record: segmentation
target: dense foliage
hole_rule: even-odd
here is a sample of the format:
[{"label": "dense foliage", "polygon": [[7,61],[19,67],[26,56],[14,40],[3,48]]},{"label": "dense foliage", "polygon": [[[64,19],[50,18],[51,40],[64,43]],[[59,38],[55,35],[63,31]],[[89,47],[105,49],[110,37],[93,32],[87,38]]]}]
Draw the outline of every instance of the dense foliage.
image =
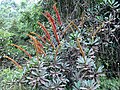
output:
[{"label": "dense foliage", "polygon": [[[120,88],[119,84],[120,80],[120,70],[119,60],[120,52],[120,33],[119,29],[120,25],[120,9],[119,3],[114,0],[69,0],[40,0],[36,3],[32,3],[28,0],[22,0],[21,4],[17,4],[12,0],[8,0],[6,1],[2,0],[0,7],[0,16],[2,17],[0,20],[0,40],[3,42],[0,42],[0,86],[0,90],[97,90],[95,89],[102,90],[117,90]],[[107,80],[105,79],[110,78]],[[105,77],[102,76],[105,75]]]}]

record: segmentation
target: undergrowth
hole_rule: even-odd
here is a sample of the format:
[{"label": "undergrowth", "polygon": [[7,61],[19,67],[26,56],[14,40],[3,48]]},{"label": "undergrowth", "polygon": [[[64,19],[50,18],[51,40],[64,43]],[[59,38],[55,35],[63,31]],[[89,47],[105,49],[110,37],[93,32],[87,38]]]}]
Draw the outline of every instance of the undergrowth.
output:
[{"label": "undergrowth", "polygon": [[[14,85],[21,85],[25,86],[30,85],[31,89],[51,90],[63,90],[66,88],[70,88],[74,90],[79,90],[83,89],[88,90],[94,90],[98,88],[99,86],[99,81],[98,77],[102,74],[102,66],[98,68],[95,64],[94,57],[95,59],[93,48],[88,46],[84,43],[87,41],[82,40],[83,36],[79,35],[75,36],[72,41],[66,40],[67,36],[64,38],[62,37],[66,35],[66,32],[70,29],[66,27],[63,31],[64,32],[60,32],[57,28],[59,26],[55,26],[58,24],[60,27],[62,24],[59,13],[56,7],[56,4],[53,5],[53,10],[54,10],[56,14],[57,20],[54,19],[49,12],[44,12],[43,14],[47,19],[49,23],[52,27],[51,30],[47,30],[47,28],[40,22],[38,22],[39,25],[46,35],[41,36],[33,31],[26,35],[32,40],[29,41],[33,46],[36,53],[35,56],[30,55],[30,53],[28,52],[20,46],[15,44],[11,44],[11,46],[13,46],[19,49],[25,53],[28,57],[29,58],[26,64],[21,65],[14,60],[10,57],[5,55],[4,58],[6,58],[14,63],[18,68],[18,71],[20,68],[20,71],[14,73],[10,71],[12,73],[8,74],[14,78],[10,78],[6,81],[1,81],[5,83],[1,84],[3,88],[7,87],[7,89],[11,88],[15,88]],[[78,26],[73,23],[75,22],[71,21],[70,20],[70,24],[80,32]],[[20,73],[20,77],[13,77],[14,75],[18,75],[15,73]],[[95,39],[91,37],[89,38],[93,41],[90,42],[93,43]],[[73,47],[69,44],[72,43]],[[86,46],[83,48],[84,44]],[[68,27],[70,27],[69,24]],[[95,36],[95,35],[96,34],[92,35]]]},{"label": "undergrowth", "polygon": [[[119,47],[119,34],[116,34],[117,30],[118,30],[117,26],[119,26],[119,17],[118,4],[114,1],[108,0],[104,0],[92,7],[88,4],[92,2],[85,1],[81,1],[81,3],[77,2],[76,8],[79,4],[82,9],[80,13],[80,17],[79,20],[77,16],[73,17],[72,16],[75,12],[75,9],[71,15],[71,16],[65,16],[67,22],[62,22],[59,12],[56,7],[57,3],[53,5],[51,13],[45,10],[42,14],[42,18],[43,16],[47,22],[43,22],[37,17],[38,21],[34,23],[33,27],[39,26],[38,30],[41,30],[42,33],[39,33],[33,30],[32,32],[27,32],[25,43],[23,41],[23,45],[19,45],[19,43],[9,42],[8,43],[12,48],[16,47],[14,55],[18,55],[19,53],[23,53],[18,59],[20,60],[15,60],[14,56],[5,53],[1,56],[4,60],[8,60],[13,63],[9,66],[13,66],[6,69],[2,68],[0,75],[0,89],[9,90],[18,90],[16,89],[25,90],[97,90],[95,89],[102,90],[106,89],[111,90],[116,90],[120,88],[119,83],[119,78],[111,80],[103,77],[101,78],[99,77],[103,75],[103,68],[102,63],[105,67],[104,71],[109,71],[109,67],[116,67],[119,72],[119,66],[117,66],[119,57],[117,56],[119,54],[114,47]],[[104,7],[105,6],[111,8],[107,11],[100,13],[102,10],[100,7]],[[112,61],[108,62],[108,58],[111,57]],[[15,35],[9,33],[7,37]],[[118,71],[117,75],[115,71],[116,76],[120,76]],[[69,20],[76,17],[78,19]],[[55,12],[55,15],[50,14]],[[113,52],[116,51],[117,55]],[[99,55],[103,55],[100,58]],[[7,31],[3,33],[8,33]],[[23,58],[22,60],[21,62],[21,58]],[[106,13],[103,15],[104,12]],[[29,52],[28,47],[30,50]],[[109,73],[112,74],[112,72]]]}]

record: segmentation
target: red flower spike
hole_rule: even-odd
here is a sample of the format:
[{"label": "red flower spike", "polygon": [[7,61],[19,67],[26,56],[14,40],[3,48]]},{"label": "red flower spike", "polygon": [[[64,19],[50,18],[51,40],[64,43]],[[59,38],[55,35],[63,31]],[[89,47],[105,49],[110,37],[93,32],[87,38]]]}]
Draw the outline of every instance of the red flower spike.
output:
[{"label": "red flower spike", "polygon": [[56,14],[57,20],[58,18],[58,22],[61,26],[62,25],[61,18],[60,20],[60,15],[57,9],[56,4],[56,2],[53,6],[53,8]]},{"label": "red flower spike", "polygon": [[38,23],[40,27],[41,26],[42,29],[45,33],[48,39],[50,39],[50,35],[48,31],[45,27],[46,26],[42,25],[39,21]]},{"label": "red flower spike", "polygon": [[56,27],[54,19],[52,17],[49,12],[45,12],[45,14],[43,14],[49,21],[51,24],[53,32],[57,42],[58,42],[59,45],[60,43],[60,41],[58,37]]}]

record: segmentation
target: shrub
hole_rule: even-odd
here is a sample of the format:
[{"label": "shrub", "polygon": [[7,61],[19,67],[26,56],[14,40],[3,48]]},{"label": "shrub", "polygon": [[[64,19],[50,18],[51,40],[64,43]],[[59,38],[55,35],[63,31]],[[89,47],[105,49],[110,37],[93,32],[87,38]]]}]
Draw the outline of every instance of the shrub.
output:
[{"label": "shrub", "polygon": [[[32,41],[29,42],[34,46],[36,54],[35,56],[31,56],[21,47],[17,45],[13,44],[11,44],[24,52],[29,56],[29,60],[23,68],[22,76],[23,77],[18,80],[15,80],[16,83],[26,85],[24,86],[30,85],[32,89],[43,89],[45,90],[50,89],[54,90],[58,89],[58,90],[67,88],[67,89],[71,88],[75,90],[87,89],[94,90],[99,87],[99,82],[98,77],[101,73],[102,75],[102,67],[99,67],[97,71],[97,69],[94,60],[94,52],[92,48],[87,46],[84,48],[82,48],[81,42],[82,42],[84,46],[85,42],[81,41],[81,38],[81,37],[76,35],[74,39],[78,39],[76,40],[72,40],[73,42],[70,41],[60,37],[61,35],[58,34],[56,23],[57,22],[61,24],[60,17],[55,5],[53,7],[56,13],[56,14],[58,21],[56,20],[51,16],[49,12],[45,12],[43,15],[47,18],[49,22],[52,27],[52,32],[49,33],[49,32],[43,24],[39,22],[38,23],[44,32],[45,34],[46,35],[42,37],[37,34],[32,32],[29,34],[28,35]],[[16,62],[12,59],[7,56],[4,56],[4,57],[9,59],[10,60],[17,66],[21,69],[22,67]],[[72,21],[72,25],[78,29],[80,29],[75,25]],[[66,30],[61,34],[64,36],[67,30]],[[70,46],[70,43],[74,43],[74,46]],[[51,47],[46,46],[48,43],[50,46]],[[39,40],[35,37],[37,37],[41,40]],[[94,39],[92,39],[92,42],[94,42]],[[10,85],[14,83],[12,81]],[[53,41],[52,39],[54,39],[54,43]],[[35,36],[31,35],[34,34]],[[52,33],[53,31],[53,35]]]},{"label": "shrub", "polygon": [[100,88],[99,86],[98,90],[105,90],[103,89],[112,90],[119,90],[120,87],[119,82],[120,84],[120,79],[118,78],[113,78],[109,79],[111,78],[101,77],[103,78],[100,78],[101,83],[100,84]]}]

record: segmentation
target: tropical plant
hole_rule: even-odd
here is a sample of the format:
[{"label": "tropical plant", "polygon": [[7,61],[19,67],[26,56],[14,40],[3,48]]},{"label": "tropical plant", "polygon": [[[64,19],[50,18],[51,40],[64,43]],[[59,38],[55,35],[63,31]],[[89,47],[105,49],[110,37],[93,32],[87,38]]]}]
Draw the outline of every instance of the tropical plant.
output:
[{"label": "tropical plant", "polygon": [[[57,29],[56,23],[57,23],[62,26],[62,22],[61,22],[59,13],[56,7],[56,4],[53,5],[53,10],[54,10],[56,14],[57,20],[54,20],[54,19],[49,12],[42,13],[47,19],[52,27],[52,32],[49,32],[45,26],[42,23],[38,22],[39,25],[46,35],[42,36],[42,37],[36,33],[32,32],[29,34],[26,35],[29,36],[32,41],[29,41],[34,47],[36,53],[35,56],[31,56],[26,50],[19,46],[15,44],[12,44],[12,46],[14,46],[21,50],[22,51],[28,56],[30,61],[23,67],[16,62],[16,61],[11,58],[7,56],[4,56],[4,58],[6,58],[12,61],[19,69],[23,69],[24,72],[21,73],[23,73],[22,78],[19,79],[21,80],[16,81],[16,83],[25,85],[29,84],[30,85],[32,89],[37,89],[54,90],[58,90],[68,88],[72,88],[75,90],[80,90],[82,89],[89,90],[87,89],[94,90],[99,87],[98,77],[102,72],[102,67],[99,67],[97,71],[95,70],[97,69],[94,62],[94,52],[92,48],[86,46],[86,49],[80,44],[81,42],[81,36],[78,35],[80,34],[75,34],[75,38],[73,38],[73,41],[72,43],[74,43],[74,46],[69,46],[71,45],[67,42],[70,40],[66,40],[59,36],[63,36],[66,34],[67,30],[63,31],[61,35],[57,34],[60,33]],[[79,30],[79,27],[74,24],[75,23],[71,21],[72,25]],[[51,46],[48,48],[46,48],[47,43]],[[94,39],[94,38],[91,38],[93,43]],[[86,41],[81,43],[84,43],[82,44],[84,45]],[[53,41],[52,39],[54,39],[54,43]],[[36,39],[39,38],[40,40]],[[78,39],[76,40],[74,40],[74,39]],[[34,34],[35,36],[32,35]]]},{"label": "tropical plant", "polygon": [[106,25],[102,29],[98,35],[99,36],[101,40],[99,50],[98,52],[99,58],[97,58],[103,65],[104,63],[104,65],[106,69],[106,75],[109,77],[113,76],[115,77],[119,77],[119,69],[120,67],[119,62],[120,64],[119,59],[119,54],[120,56],[119,47],[120,45],[119,40],[120,42],[119,35],[120,35],[119,28],[120,18],[119,14],[120,8],[119,9],[120,5],[120,4],[114,0],[103,0],[103,2],[101,4],[101,9],[99,15],[103,17],[104,18],[106,23],[103,25]]}]

